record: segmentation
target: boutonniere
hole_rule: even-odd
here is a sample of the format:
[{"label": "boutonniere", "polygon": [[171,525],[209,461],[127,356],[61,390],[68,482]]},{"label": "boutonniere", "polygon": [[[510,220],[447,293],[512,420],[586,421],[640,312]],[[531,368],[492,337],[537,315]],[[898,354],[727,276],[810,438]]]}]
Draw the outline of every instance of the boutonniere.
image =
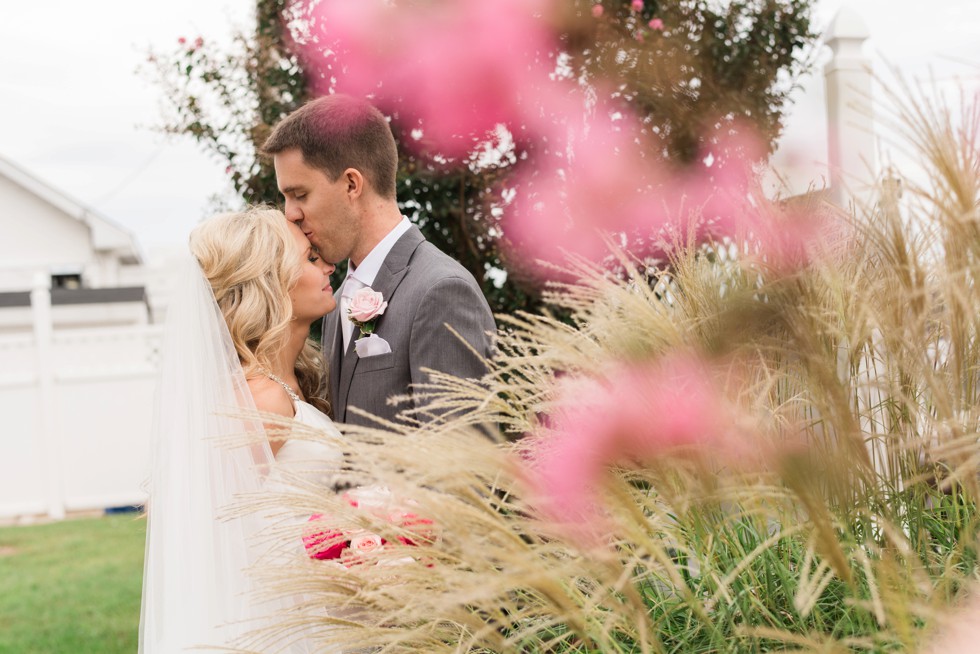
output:
[{"label": "boutonniere", "polygon": [[358,339],[369,336],[374,332],[377,320],[384,312],[387,306],[382,294],[368,287],[364,287],[355,292],[352,298],[347,312],[349,319],[360,331]]}]

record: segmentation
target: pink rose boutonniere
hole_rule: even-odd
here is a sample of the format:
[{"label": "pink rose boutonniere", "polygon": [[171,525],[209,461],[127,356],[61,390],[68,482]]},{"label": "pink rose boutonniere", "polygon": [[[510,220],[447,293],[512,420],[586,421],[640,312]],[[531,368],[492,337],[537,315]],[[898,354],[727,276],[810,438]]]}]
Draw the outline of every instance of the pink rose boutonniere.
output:
[{"label": "pink rose boutonniere", "polygon": [[348,312],[349,319],[360,330],[359,338],[371,335],[375,329],[375,324],[379,316],[383,314],[388,305],[381,294],[368,287],[357,290],[352,297]]}]

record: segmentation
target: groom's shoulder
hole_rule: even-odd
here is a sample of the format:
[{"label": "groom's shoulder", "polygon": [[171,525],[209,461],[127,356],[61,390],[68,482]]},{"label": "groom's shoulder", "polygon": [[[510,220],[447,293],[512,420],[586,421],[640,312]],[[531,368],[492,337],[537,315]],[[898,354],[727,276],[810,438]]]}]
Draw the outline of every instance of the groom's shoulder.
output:
[{"label": "groom's shoulder", "polygon": [[471,283],[476,284],[474,277],[463,265],[428,241],[424,241],[419,245],[411,262],[411,271],[419,280],[424,279],[429,282],[436,282],[441,279],[456,278]]}]

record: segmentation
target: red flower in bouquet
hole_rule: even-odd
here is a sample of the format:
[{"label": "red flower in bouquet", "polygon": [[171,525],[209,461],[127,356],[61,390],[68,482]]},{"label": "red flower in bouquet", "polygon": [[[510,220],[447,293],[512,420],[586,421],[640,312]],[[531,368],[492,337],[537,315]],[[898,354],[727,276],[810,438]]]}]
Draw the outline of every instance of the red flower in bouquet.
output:
[{"label": "red flower in bouquet", "polygon": [[353,491],[343,496],[352,507],[369,512],[408,533],[397,537],[397,545],[377,534],[360,529],[346,531],[335,528],[322,526],[329,521],[323,514],[313,514],[303,538],[303,543],[309,557],[318,560],[336,560],[347,567],[368,563],[373,559],[377,562],[378,554],[389,550],[391,546],[415,546],[432,542],[437,538],[433,521],[399,508],[391,509],[392,499],[387,489],[367,488]]}]

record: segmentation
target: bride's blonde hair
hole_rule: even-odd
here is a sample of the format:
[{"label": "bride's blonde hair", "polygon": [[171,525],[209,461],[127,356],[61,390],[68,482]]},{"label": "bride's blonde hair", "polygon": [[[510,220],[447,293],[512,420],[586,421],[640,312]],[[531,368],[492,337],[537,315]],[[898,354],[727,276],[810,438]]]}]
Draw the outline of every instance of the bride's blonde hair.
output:
[{"label": "bride's blonde hair", "polygon": [[[271,370],[276,355],[286,344],[293,312],[289,292],[300,276],[301,266],[284,214],[276,209],[259,206],[241,212],[218,215],[197,227],[190,236],[190,250],[197,259],[210,285],[227,325],[247,379],[265,374],[262,369]],[[322,398],[323,374],[321,359],[312,343],[308,340],[295,365],[300,389],[310,403],[326,413],[330,405]]]}]

